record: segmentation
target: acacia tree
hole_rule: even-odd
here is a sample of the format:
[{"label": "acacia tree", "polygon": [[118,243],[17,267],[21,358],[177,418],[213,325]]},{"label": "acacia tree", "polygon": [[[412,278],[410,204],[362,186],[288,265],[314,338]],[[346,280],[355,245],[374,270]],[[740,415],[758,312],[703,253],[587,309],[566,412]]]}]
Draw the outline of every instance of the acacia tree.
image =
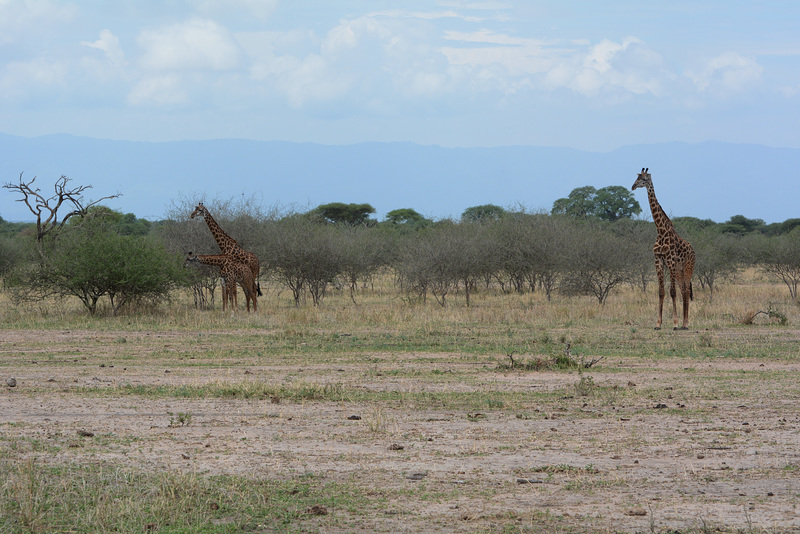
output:
[{"label": "acacia tree", "polygon": [[800,283],[800,229],[795,229],[791,233],[769,239],[764,257],[763,269],[768,273],[782,280],[789,290],[792,299],[798,300],[798,287]]},{"label": "acacia tree", "polygon": [[335,244],[340,265],[340,275],[349,289],[352,302],[356,303],[355,295],[359,282],[367,283],[378,270],[389,262],[389,236],[376,233],[374,229],[360,227],[340,229],[336,237]]},{"label": "acacia tree", "polygon": [[360,204],[335,202],[321,205],[312,210],[311,214],[320,217],[326,222],[334,224],[343,224],[353,226],[365,224],[370,222],[369,215],[376,212],[375,208],[369,204],[364,203]]},{"label": "acacia tree", "polygon": [[341,255],[336,246],[336,227],[318,224],[301,215],[291,215],[269,225],[264,237],[262,263],[266,270],[283,283],[291,290],[295,306],[299,306],[305,291],[310,293],[315,306],[320,304],[325,295],[328,284],[341,274]]},{"label": "acacia tree", "polygon": [[608,186],[598,190],[591,186],[584,186],[573,190],[566,198],[557,199],[553,204],[552,215],[567,215],[579,218],[595,217],[602,220],[613,222],[621,219],[630,218],[642,211],[640,205],[631,192],[627,188],[620,186]]},{"label": "acacia tree", "polygon": [[431,225],[432,221],[410,208],[400,208],[388,212],[385,219],[386,223],[392,227],[397,228],[410,228],[416,230],[424,228]]},{"label": "acacia tree", "polygon": [[636,253],[636,245],[602,229],[588,227],[574,230],[569,240],[570,246],[568,263],[569,268],[561,287],[566,293],[592,295],[597,298],[600,305],[604,305],[612,290],[623,283],[631,281],[633,274],[632,268],[636,263],[633,259]]},{"label": "acacia tree", "polygon": [[56,229],[63,227],[70,218],[80,215],[86,215],[89,209],[102,201],[119,197],[122,194],[109,195],[93,201],[85,201],[82,194],[93,187],[91,185],[77,186],[71,187],[68,183],[72,180],[63,174],[54,184],[52,196],[45,196],[39,188],[34,188],[35,177],[29,181],[23,180],[23,173],[20,174],[18,183],[6,182],[3,187],[22,196],[17,202],[23,202],[36,217],[37,237],[37,242],[41,243],[45,236]]},{"label": "acacia tree", "polygon": [[163,242],[142,236],[121,235],[102,222],[90,220],[68,225],[55,235],[47,236],[42,246],[42,253],[38,263],[27,274],[15,291],[15,299],[20,300],[40,300],[49,296],[73,296],[78,298],[90,314],[96,314],[101,297],[108,297],[113,315],[117,315],[125,305],[139,301],[157,302],[167,298],[171,290],[184,282],[184,272],[180,267],[180,258],[167,252]]},{"label": "acacia tree", "polygon": [[485,205],[475,206],[467,208],[461,215],[461,220],[467,222],[491,222],[501,220],[506,214],[506,210],[499,206],[492,204],[487,204]]},{"label": "acacia tree", "polygon": [[709,289],[709,301],[713,302],[714,293],[718,281],[734,276],[742,259],[740,238],[728,233],[721,233],[715,229],[708,229],[691,235],[691,242],[696,254],[696,263],[694,271],[700,282],[702,287]]}]

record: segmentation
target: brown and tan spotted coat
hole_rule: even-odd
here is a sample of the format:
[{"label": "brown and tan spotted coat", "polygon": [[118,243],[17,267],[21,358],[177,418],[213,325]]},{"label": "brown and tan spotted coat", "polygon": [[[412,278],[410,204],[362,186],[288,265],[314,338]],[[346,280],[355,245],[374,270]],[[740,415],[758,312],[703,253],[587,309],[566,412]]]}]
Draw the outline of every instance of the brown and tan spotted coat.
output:
[{"label": "brown and tan spotted coat", "polygon": [[249,266],[252,272],[253,277],[256,282],[256,288],[258,296],[262,295],[258,281],[260,268],[260,263],[256,255],[252,252],[243,249],[238,242],[225,232],[211,215],[203,203],[199,203],[189,217],[194,219],[197,215],[203,217],[207,225],[219,247],[222,254],[229,256],[239,263],[243,263]]},{"label": "brown and tan spotted coat", "polygon": [[241,285],[246,297],[246,308],[249,313],[251,300],[253,305],[253,311],[257,312],[257,291],[254,277],[250,268],[247,264],[238,262],[229,255],[197,255],[189,252],[184,265],[191,263],[199,263],[220,267],[220,273],[225,283],[223,290],[223,311],[228,301],[234,310],[237,304],[237,295],[236,284]]},{"label": "brown and tan spotted coat", "polygon": [[672,222],[661,207],[656,198],[649,168],[643,168],[633,185],[632,190],[642,187],[646,188],[652,215],[657,231],[657,239],[653,248],[655,259],[655,263],[659,286],[659,301],[657,329],[661,328],[663,313],[663,302],[665,297],[664,268],[668,269],[670,276],[670,295],[672,299],[674,329],[678,330],[678,319],[676,303],[676,287],[680,287],[683,306],[683,321],[681,329],[688,329],[689,319],[689,301],[693,299],[693,293],[691,280],[695,263],[695,253],[691,245],[677,234]]}]

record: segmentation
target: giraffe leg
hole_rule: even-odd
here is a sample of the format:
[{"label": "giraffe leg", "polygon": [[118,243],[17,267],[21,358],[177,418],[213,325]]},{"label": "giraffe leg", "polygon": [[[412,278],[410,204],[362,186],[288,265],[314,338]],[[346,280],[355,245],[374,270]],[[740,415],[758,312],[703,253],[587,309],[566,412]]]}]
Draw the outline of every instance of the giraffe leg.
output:
[{"label": "giraffe leg", "polygon": [[693,299],[692,283],[691,282],[694,265],[694,261],[693,257],[690,257],[690,261],[688,261],[684,269],[684,275],[683,284],[684,288],[683,293],[683,304],[684,310],[683,325],[683,329],[688,329],[689,319],[689,301]]},{"label": "giraffe leg", "polygon": [[664,277],[663,266],[659,258],[657,258],[655,263],[659,288],[658,291],[659,298],[658,313],[658,320],[655,329],[658,330],[661,328],[663,315],[663,304],[665,296]]},{"label": "giraffe leg", "polygon": [[686,277],[686,270],[684,270],[681,282],[681,288],[683,307],[683,321],[681,329],[684,330],[688,330],[689,318],[689,301],[693,299],[691,284],[691,273]]},{"label": "giraffe leg", "polygon": [[678,323],[677,300],[677,283],[676,278],[670,269],[670,293],[672,304],[673,330],[678,330]]},{"label": "giraffe leg", "polygon": [[688,330],[689,316],[689,308],[690,294],[691,290],[689,286],[690,284],[684,280],[682,286],[683,317],[682,330]]},{"label": "giraffe leg", "polygon": [[253,309],[253,313],[257,312],[257,286],[253,281],[250,285],[247,291],[248,295],[248,312],[249,310],[249,304],[252,300]]},{"label": "giraffe leg", "polygon": [[248,284],[247,286],[243,280],[241,284],[244,294],[245,294],[246,304],[246,309],[249,314],[250,311],[250,304],[252,296]]}]

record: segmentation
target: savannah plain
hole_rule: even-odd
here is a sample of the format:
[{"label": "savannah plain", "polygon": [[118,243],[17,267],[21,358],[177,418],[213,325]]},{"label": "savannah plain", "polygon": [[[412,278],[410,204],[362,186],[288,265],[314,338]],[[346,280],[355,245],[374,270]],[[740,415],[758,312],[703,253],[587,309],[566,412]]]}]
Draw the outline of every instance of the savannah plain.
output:
[{"label": "savannah plain", "polygon": [[[593,297],[557,297],[549,303],[542,292],[520,295],[487,290],[473,294],[470,308],[455,294],[443,308],[434,301],[413,304],[378,286],[355,296],[332,291],[321,306],[294,305],[290,294],[266,283],[258,313],[195,310],[187,291],[162,307],[118,316],[90,316],[69,299],[16,307],[0,292],[0,532],[446,532],[450,533],[615,532],[800,532],[800,310],[783,286],[754,271],[718,287],[713,298],[696,286],[689,331],[655,330],[656,290],[620,289],[601,307]],[[672,326],[667,305],[664,326]]]}]

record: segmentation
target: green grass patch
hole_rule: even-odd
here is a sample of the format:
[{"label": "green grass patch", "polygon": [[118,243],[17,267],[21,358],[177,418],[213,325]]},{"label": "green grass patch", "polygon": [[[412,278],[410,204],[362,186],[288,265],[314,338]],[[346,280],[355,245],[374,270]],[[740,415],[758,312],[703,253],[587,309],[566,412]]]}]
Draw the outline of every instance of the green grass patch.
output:
[{"label": "green grass patch", "polygon": [[165,533],[228,533],[246,531],[275,531],[345,529],[365,513],[373,513],[379,502],[375,497],[369,498],[353,486],[331,482],[313,475],[301,476],[292,480],[276,480],[235,476],[206,476],[194,473],[147,472],[114,466],[65,464],[50,467],[31,458],[18,462],[0,461],[0,532],[109,532],[132,533],[154,532]]}]

